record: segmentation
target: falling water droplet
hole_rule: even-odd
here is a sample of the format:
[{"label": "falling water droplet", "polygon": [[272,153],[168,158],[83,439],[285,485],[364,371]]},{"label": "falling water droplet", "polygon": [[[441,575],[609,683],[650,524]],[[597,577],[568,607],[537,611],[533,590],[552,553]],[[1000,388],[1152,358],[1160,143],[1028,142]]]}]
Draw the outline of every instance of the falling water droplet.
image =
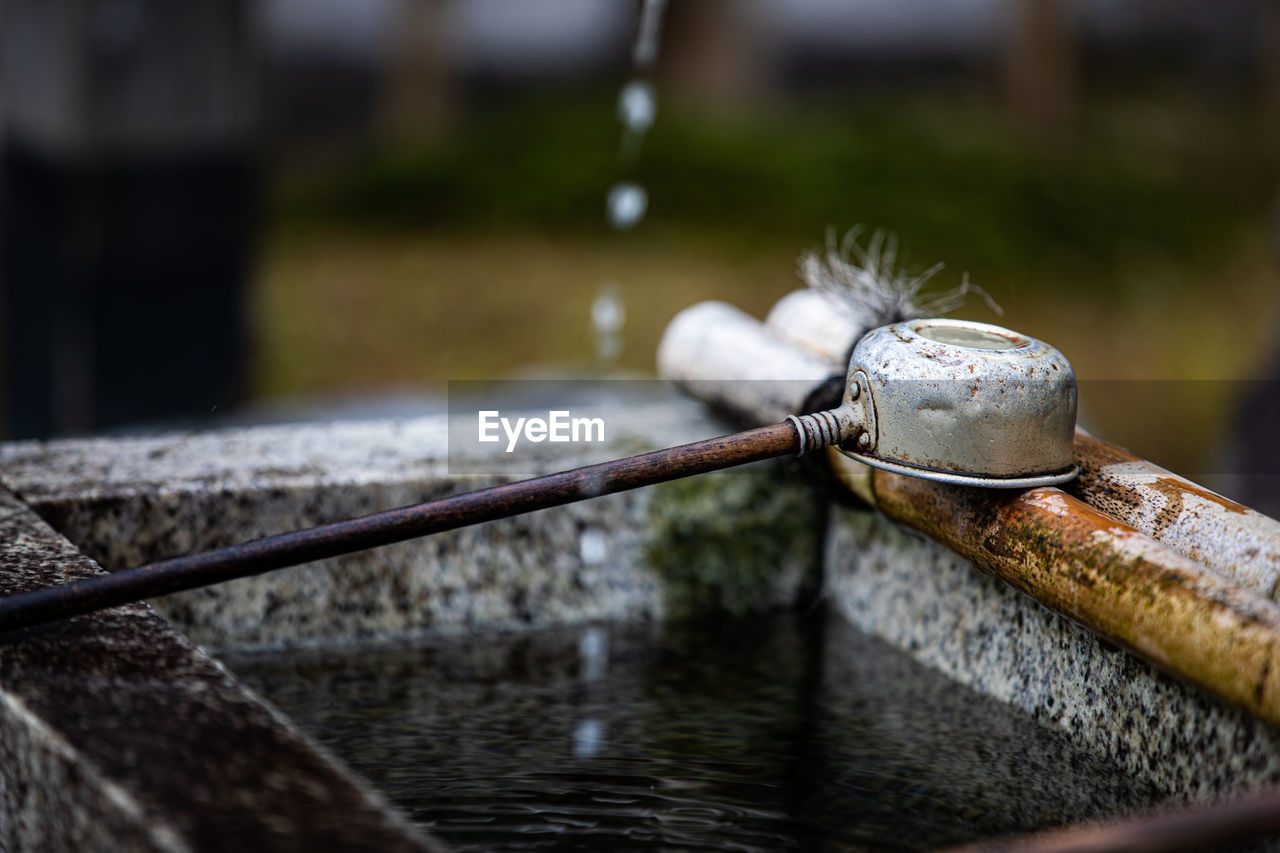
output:
[{"label": "falling water droplet", "polygon": [[620,288],[615,284],[610,283],[604,286],[592,304],[591,313],[593,328],[598,332],[619,332],[626,322],[626,310]]},{"label": "falling water droplet", "polygon": [[591,322],[598,358],[605,363],[615,361],[621,351],[621,338],[620,333],[626,321],[626,311],[621,289],[614,283],[604,285],[591,306]]},{"label": "falling water droplet", "polygon": [[618,230],[626,230],[636,225],[643,217],[647,209],[648,197],[644,188],[636,184],[624,182],[617,184],[609,190],[606,201],[606,212],[609,223]]},{"label": "falling water droplet", "polygon": [[633,51],[633,61],[638,68],[645,69],[651,67],[657,59],[660,47],[661,22],[668,0],[644,0]]},{"label": "falling water droplet", "polygon": [[644,133],[654,123],[657,107],[655,90],[651,84],[641,81],[631,81],[620,91],[618,102],[618,115],[627,131],[633,133]]}]

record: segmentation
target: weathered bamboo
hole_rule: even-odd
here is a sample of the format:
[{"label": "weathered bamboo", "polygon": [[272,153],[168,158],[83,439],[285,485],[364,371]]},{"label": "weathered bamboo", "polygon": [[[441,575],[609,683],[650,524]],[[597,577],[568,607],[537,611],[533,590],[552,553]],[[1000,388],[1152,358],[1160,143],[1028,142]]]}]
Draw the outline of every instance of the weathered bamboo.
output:
[{"label": "weathered bamboo", "polygon": [[798,348],[784,337],[766,332],[757,319],[724,302],[703,302],[685,309],[670,322],[657,350],[658,374],[676,380],[689,394],[731,414],[760,423],[775,422],[794,412],[809,391],[833,372],[828,360]]},{"label": "weathered bamboo", "polygon": [[871,329],[886,324],[890,319],[858,315],[852,308],[838,303],[827,293],[806,287],[788,294],[776,303],[767,316],[764,324],[768,334],[788,341],[792,347],[804,350],[828,365],[829,369],[842,369],[854,341]]},{"label": "weathered bamboo", "polygon": [[765,326],[799,347],[830,364],[837,364],[845,359],[854,341],[868,330],[886,324],[886,319],[864,316],[858,313],[850,306],[838,304],[826,294],[812,288],[805,288],[788,293],[772,307],[765,320]]},{"label": "weathered bamboo", "polygon": [[1066,489],[1087,503],[1153,537],[1182,554],[1200,562],[1249,589],[1274,600],[1280,585],[1280,522],[1215,493],[1116,446],[1103,442],[1082,430],[1077,430],[1074,455],[1082,474]]},{"label": "weathered bamboo", "polygon": [[[1103,442],[1083,430],[1077,430],[1074,453],[1082,474],[1067,490],[1088,504],[1128,524],[1182,554],[1274,601],[1280,592],[1280,522],[1234,502],[1116,446]],[[827,363],[831,372],[841,371],[851,343],[870,328],[881,323],[875,318],[855,316],[847,306],[838,305],[825,293],[807,289],[790,293],[776,304],[766,320],[769,337],[786,339],[809,355]]]},{"label": "weathered bamboo", "polygon": [[[836,474],[846,487],[896,520],[916,528],[1059,613],[1143,657],[1155,665],[1248,710],[1272,724],[1280,725],[1280,666],[1271,666],[1280,651],[1280,607],[1256,592],[1249,590],[1138,530],[1055,488],[1007,493],[938,484],[871,469],[828,450]],[[661,366],[666,376],[681,380],[686,370],[702,376],[705,363],[720,364],[727,379],[751,379],[755,361],[742,356],[762,340],[777,348],[778,334],[738,317],[724,335],[697,334],[703,346],[688,346],[676,339],[690,333],[690,324],[673,323],[662,346],[691,356],[695,363],[669,359]],[[738,381],[738,410],[749,409],[752,383]],[[775,398],[760,397],[761,417],[779,403]]]},{"label": "weathered bamboo", "polygon": [[1167,671],[1196,684],[1274,725],[1280,725],[1280,638],[1280,607],[1054,487],[1007,493],[942,484],[876,470],[872,476],[876,506],[893,519],[917,529],[969,560],[976,568],[993,575],[1063,615]]}]

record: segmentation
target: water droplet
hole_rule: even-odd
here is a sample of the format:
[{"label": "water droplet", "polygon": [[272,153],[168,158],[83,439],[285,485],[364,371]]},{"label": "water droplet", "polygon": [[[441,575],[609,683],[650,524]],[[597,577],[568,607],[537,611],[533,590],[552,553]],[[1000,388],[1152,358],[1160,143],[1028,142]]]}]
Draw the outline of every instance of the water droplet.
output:
[{"label": "water droplet", "polygon": [[625,323],[626,315],[625,306],[620,288],[615,284],[610,283],[603,287],[591,305],[591,322],[598,360],[607,363],[616,360],[621,350],[621,339],[620,332]]},{"label": "water droplet", "polygon": [[625,306],[620,288],[615,284],[610,283],[604,286],[593,302],[591,309],[591,314],[593,329],[598,332],[619,332],[625,324],[626,316]]},{"label": "water droplet", "polygon": [[598,360],[607,366],[616,361],[620,355],[622,347],[620,335],[613,333],[606,333],[597,337],[596,348]]},{"label": "water droplet", "polygon": [[658,56],[660,47],[660,36],[662,19],[668,0],[644,0],[633,50],[633,62],[641,69],[652,67]]},{"label": "water droplet", "polygon": [[655,90],[651,84],[641,81],[631,81],[620,91],[618,102],[618,115],[624,126],[629,132],[642,133],[648,130],[655,121],[657,107]]},{"label": "water droplet", "polygon": [[635,226],[643,217],[647,209],[648,197],[644,188],[636,184],[624,182],[617,184],[609,190],[606,201],[606,212],[609,223],[616,229],[625,230]]}]

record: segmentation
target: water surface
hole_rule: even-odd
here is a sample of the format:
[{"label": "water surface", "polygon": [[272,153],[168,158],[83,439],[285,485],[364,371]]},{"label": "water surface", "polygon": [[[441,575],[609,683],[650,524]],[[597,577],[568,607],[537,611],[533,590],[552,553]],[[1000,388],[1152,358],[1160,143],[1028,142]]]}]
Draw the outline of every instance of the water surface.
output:
[{"label": "water surface", "polygon": [[433,833],[461,850],[916,850],[1112,813],[1150,802],[1151,795],[1016,711],[964,688],[820,611],[680,627],[611,626],[419,641],[392,647],[224,655],[231,668]]}]

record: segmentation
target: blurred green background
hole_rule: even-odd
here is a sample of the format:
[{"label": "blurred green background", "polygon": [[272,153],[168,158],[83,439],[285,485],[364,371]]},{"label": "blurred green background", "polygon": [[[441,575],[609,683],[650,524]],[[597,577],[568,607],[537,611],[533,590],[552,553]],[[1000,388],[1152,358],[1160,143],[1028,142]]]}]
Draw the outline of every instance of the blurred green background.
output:
[{"label": "blurred green background", "polygon": [[[1070,0],[973,0],[965,3],[807,0],[790,4],[671,0],[661,26],[661,49],[652,69],[637,69],[629,56],[643,2],[548,0],[514,5],[484,0],[227,0],[192,5],[230,20],[225,40],[210,47],[208,21],[159,14],[107,20],[110,38],[168,45],[187,66],[201,50],[235,57],[219,66],[253,69],[229,83],[256,115],[250,146],[260,165],[254,260],[244,283],[249,335],[241,397],[207,395],[222,410],[295,412],[317,401],[442,394],[448,380],[546,373],[651,372],[656,343],[673,314],[700,299],[725,299],[759,316],[795,286],[797,257],[854,225],[896,233],[909,270],[945,263],[933,285],[953,288],[965,273],[1005,308],[1001,319],[976,298],[958,314],[1023,330],[1063,349],[1086,384],[1085,418],[1097,431],[1178,470],[1196,471],[1222,446],[1246,379],[1274,373],[1280,329],[1277,204],[1280,170],[1280,13],[1276,0],[1110,4]],[[651,80],[657,94],[657,120],[625,157],[617,109],[619,87],[636,78]],[[590,319],[593,301],[615,286],[627,313],[617,361],[599,359]],[[607,189],[625,179],[648,190],[648,214],[631,230],[610,229],[604,214]],[[43,125],[13,107],[6,135],[29,145]],[[125,74],[112,65],[90,82],[129,93],[147,68]],[[92,418],[55,420],[54,433],[93,428]],[[26,31],[21,2],[12,16],[11,42]],[[166,80],[169,67],[158,58],[150,72]]]},{"label": "blurred green background", "polygon": [[[944,261],[934,286],[953,287],[965,271],[1004,307],[1006,322],[1061,344],[1086,378],[1209,378],[1244,375],[1256,365],[1278,294],[1268,217],[1280,156],[1253,105],[1174,91],[1099,97],[1078,121],[1043,140],[1015,134],[999,104],[977,96],[913,91],[798,100],[745,114],[708,115],[693,105],[665,105],[633,173],[651,197],[648,217],[633,231],[613,234],[603,221],[603,191],[617,178],[618,131],[609,90],[542,93],[481,109],[426,145],[371,145],[323,176],[281,173],[275,188],[259,298],[262,350],[258,389],[265,394],[357,387],[370,383],[426,383],[507,373],[537,362],[589,369],[594,361],[588,309],[604,280],[623,286],[628,314],[623,366],[648,371],[661,329],[675,312],[696,300],[720,297],[759,314],[797,285],[796,259],[804,250],[823,247],[827,229],[885,228],[900,236],[906,266],[919,270]],[[990,320],[993,316],[978,299],[963,313]]]},{"label": "blurred green background", "polygon": [[[621,286],[627,313],[620,367],[649,372],[660,333],[676,311],[701,299],[724,299],[762,318],[774,301],[798,285],[797,257],[856,224],[897,233],[906,267],[917,272],[943,261],[932,287],[953,288],[965,272],[1005,309],[1001,319],[974,297],[957,316],[1002,323],[1050,341],[1069,355],[1085,385],[1085,415],[1098,431],[1180,471],[1200,470],[1215,436],[1227,429],[1243,384],[1232,380],[1262,376],[1280,320],[1272,214],[1280,156],[1268,115],[1245,92],[1234,98],[1158,80],[1088,94],[1071,122],[1042,133],[1024,133],[999,100],[979,91],[931,87],[830,93],[728,114],[709,114],[696,103],[665,103],[633,174],[649,193],[649,214],[632,232],[612,233],[603,220],[603,192],[617,177],[617,130],[610,89],[571,89],[520,96],[467,115],[426,145],[371,144],[331,173],[283,172],[273,190],[271,225],[255,300],[259,346],[255,390],[264,397],[436,384],[452,379],[517,375],[532,365],[590,372],[596,366],[589,309],[605,281]],[[1086,380],[1157,380],[1137,385]]]}]

